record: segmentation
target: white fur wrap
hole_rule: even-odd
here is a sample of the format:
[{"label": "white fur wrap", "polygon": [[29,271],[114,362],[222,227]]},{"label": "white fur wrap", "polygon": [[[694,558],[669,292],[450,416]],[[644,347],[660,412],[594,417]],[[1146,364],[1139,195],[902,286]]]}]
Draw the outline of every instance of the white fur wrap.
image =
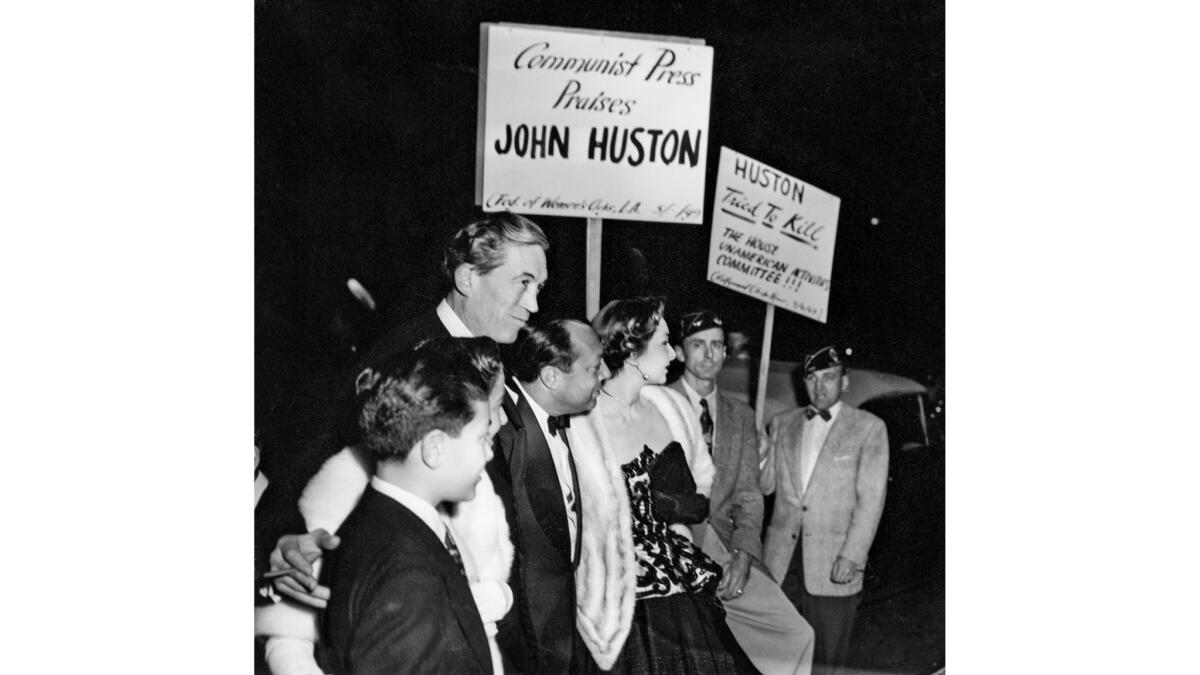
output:
[{"label": "white fur wrap", "polygon": [[[576,576],[577,628],[597,664],[604,670],[610,669],[623,647],[631,628],[639,568],[633,544],[630,504],[625,479],[607,435],[598,423],[599,413],[594,410],[588,415],[573,417],[569,432],[572,454],[576,464],[583,513],[580,531],[581,554]],[[659,386],[645,386],[641,392],[641,397],[654,405],[667,422],[672,436],[682,445],[699,492],[706,495],[710,494],[715,469],[707,452],[702,450],[702,433],[685,397],[668,388]],[[671,527],[691,538],[691,532],[680,523]]]}]

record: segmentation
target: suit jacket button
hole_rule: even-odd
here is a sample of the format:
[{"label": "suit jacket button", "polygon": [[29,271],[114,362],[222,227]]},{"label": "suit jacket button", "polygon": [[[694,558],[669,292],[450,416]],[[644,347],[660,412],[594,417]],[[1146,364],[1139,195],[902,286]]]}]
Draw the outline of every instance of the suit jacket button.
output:
[{"label": "suit jacket button", "polygon": [[796,534],[792,534],[791,537],[794,540],[798,539]]},{"label": "suit jacket button", "polygon": [[808,509],[806,505],[802,506],[802,511],[807,512]]}]

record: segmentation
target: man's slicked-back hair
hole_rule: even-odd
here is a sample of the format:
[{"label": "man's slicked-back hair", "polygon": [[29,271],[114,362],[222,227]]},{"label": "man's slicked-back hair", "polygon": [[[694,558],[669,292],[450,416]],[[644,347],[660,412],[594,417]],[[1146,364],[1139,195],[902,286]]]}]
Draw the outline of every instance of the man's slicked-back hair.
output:
[{"label": "man's slicked-back hair", "polygon": [[456,268],[465,263],[474,266],[481,274],[486,274],[504,263],[503,246],[508,245],[537,245],[544,251],[549,251],[549,241],[539,226],[525,217],[507,211],[488,215],[459,229],[444,250],[442,270],[452,285]]},{"label": "man's slicked-back hair", "polygon": [[531,382],[536,379],[542,368],[548,365],[553,366],[565,372],[569,372],[575,359],[577,358],[568,326],[572,321],[568,319],[555,319],[542,327],[528,326],[522,328],[512,349],[510,363],[513,376],[521,382]]},{"label": "man's slicked-back hair", "polygon": [[602,308],[592,320],[592,325],[599,336],[603,351],[603,360],[613,374],[619,372],[628,357],[643,353],[664,315],[665,301],[662,297],[655,296],[611,301]]},{"label": "man's slicked-back hair", "polygon": [[486,404],[495,382],[503,372],[496,343],[490,338],[454,338],[446,337],[426,341],[393,361],[381,371],[365,370],[358,378],[359,402],[358,423],[362,446],[378,461],[392,459],[405,460],[414,445],[433,430],[440,430],[456,438],[474,417],[476,403]]}]

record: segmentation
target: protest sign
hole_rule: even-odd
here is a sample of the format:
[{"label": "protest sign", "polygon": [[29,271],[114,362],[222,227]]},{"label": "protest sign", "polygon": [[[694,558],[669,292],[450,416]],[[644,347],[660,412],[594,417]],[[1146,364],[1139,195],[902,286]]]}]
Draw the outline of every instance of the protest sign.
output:
[{"label": "protest sign", "polygon": [[814,186],[722,146],[714,199],[707,279],[713,282],[821,322],[826,322],[840,199]]},{"label": "protest sign", "polygon": [[485,211],[511,210],[519,213],[701,224],[702,220],[713,55],[711,47],[676,38],[504,24],[482,24],[476,200]]}]

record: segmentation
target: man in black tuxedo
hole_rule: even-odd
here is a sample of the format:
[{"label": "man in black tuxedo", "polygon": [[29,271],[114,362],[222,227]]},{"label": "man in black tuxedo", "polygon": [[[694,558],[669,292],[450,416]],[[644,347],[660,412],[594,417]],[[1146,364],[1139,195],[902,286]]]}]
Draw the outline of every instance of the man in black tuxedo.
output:
[{"label": "man in black tuxedo", "polygon": [[579,559],[581,512],[578,483],[571,451],[562,427],[569,426],[568,416],[590,410],[595,405],[602,381],[609,376],[598,337],[588,324],[570,320],[554,320],[543,328],[531,327],[522,331],[509,360],[509,398],[504,401],[507,419],[497,435],[496,453],[487,470],[499,495],[505,501],[517,557],[509,583],[514,595],[514,607],[499,625],[498,641],[507,672],[532,673],[565,673],[572,669],[572,659],[590,659],[585,649],[575,650],[575,570]]},{"label": "man in black tuxedo", "polygon": [[377,463],[369,487],[339,530],[344,543],[329,554],[321,579],[333,589],[322,630],[323,669],[334,673],[441,672],[492,674],[493,664],[484,627],[467,580],[451,524],[438,513],[438,504],[472,500],[491,452],[493,427],[488,404],[496,370],[486,373],[471,362],[432,346],[408,354],[364,388],[359,419],[363,446]]},{"label": "man in black tuxedo", "polygon": [[521,216],[507,212],[489,215],[460,229],[444,250],[442,267],[450,286],[444,299],[435,307],[386,331],[339,386],[317,432],[298,453],[287,475],[273,478],[256,511],[256,574],[271,569],[295,568],[300,574],[276,580],[274,587],[260,587],[260,603],[276,591],[299,602],[323,608],[329,593],[312,579],[310,563],[319,557],[321,551],[336,547],[338,538],[319,529],[307,535],[295,534],[308,530],[296,506],[302,491],[326,460],[357,440],[348,421],[353,411],[357,376],[367,368],[380,369],[424,339],[439,337],[489,337],[501,344],[513,343],[519,330],[538,309],[537,297],[547,278],[545,254],[550,244],[538,225]]}]

